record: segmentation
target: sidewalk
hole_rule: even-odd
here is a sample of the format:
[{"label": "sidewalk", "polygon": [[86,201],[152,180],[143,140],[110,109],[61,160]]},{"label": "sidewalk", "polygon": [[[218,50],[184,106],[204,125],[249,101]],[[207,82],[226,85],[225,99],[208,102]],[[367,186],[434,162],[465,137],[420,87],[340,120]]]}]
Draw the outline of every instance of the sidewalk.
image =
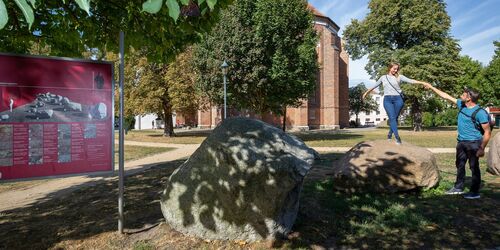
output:
[{"label": "sidewalk", "polygon": [[[102,176],[83,175],[77,176],[50,179],[35,185],[25,188],[8,191],[0,193],[0,208],[0,212],[19,207],[26,206],[45,199],[49,199],[69,193],[84,186],[90,186],[99,181],[117,179],[118,171],[118,165],[116,165],[114,174]],[[166,152],[146,157],[141,159],[125,162],[125,175],[131,175],[145,170],[161,162],[172,161],[190,156],[200,145],[186,144],[177,144],[125,142],[126,145],[135,145],[161,147],[172,147],[177,149]]]},{"label": "sidewalk", "polygon": [[[45,199],[49,199],[69,193],[84,186],[90,186],[98,181],[107,180],[112,180],[117,179],[118,170],[116,165],[116,170],[114,174],[103,176],[95,176],[89,175],[58,178],[37,184],[26,188],[8,191],[0,193],[0,201],[9,201],[0,203],[0,212],[19,207],[26,206]],[[151,147],[171,147],[176,149],[166,152],[150,156],[133,161],[125,162],[125,175],[131,175],[145,170],[153,166],[158,163],[163,162],[176,160],[190,156],[201,144],[172,144],[147,142],[125,141],[125,145],[131,145]],[[347,152],[351,147],[312,147],[319,152]],[[456,148],[427,148],[434,153],[454,153]]]}]

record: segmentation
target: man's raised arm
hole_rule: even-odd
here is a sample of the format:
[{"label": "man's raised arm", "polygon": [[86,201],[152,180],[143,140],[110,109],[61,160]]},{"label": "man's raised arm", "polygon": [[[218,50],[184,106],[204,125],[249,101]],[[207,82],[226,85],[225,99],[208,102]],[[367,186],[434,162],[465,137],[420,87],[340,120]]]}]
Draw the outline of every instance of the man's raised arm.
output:
[{"label": "man's raised arm", "polygon": [[423,84],[426,88],[431,90],[433,91],[442,98],[451,102],[455,104],[456,104],[457,100],[457,99],[442,91],[436,88],[429,83],[423,83]]}]

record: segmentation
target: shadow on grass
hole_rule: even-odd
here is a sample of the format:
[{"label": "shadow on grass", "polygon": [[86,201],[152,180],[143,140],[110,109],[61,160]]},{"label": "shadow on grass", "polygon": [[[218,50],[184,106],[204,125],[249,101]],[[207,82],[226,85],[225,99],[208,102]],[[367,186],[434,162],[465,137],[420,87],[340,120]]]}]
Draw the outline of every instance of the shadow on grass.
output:
[{"label": "shadow on grass", "polygon": [[[338,153],[322,154],[306,178],[300,200],[300,210],[292,232],[287,240],[275,242],[274,247],[286,249],[311,248],[320,246],[326,248],[419,248],[423,249],[436,248],[494,248],[500,246],[500,186],[498,182],[486,183],[481,193],[483,197],[478,200],[466,200],[459,196],[446,196],[442,193],[452,184],[445,181],[436,189],[422,192],[386,195],[374,194],[358,194],[348,195],[334,191],[330,176],[332,164],[343,156]],[[85,240],[98,234],[117,231],[117,180],[93,181],[92,186],[83,186],[74,191],[60,190],[71,194],[62,196],[55,192],[30,206],[11,210],[0,213],[0,249],[45,249],[53,247],[58,243],[67,240]],[[140,229],[164,220],[159,205],[160,192],[169,176],[185,160],[178,160],[163,163],[143,172],[125,178],[125,229]],[[210,248],[211,244],[199,239],[198,248]],[[163,246],[176,249],[176,245]],[[252,248],[248,244],[241,248]]]},{"label": "shadow on grass", "polygon": [[[500,204],[500,186],[497,182],[491,183],[485,183],[480,200],[466,200],[459,196],[445,196],[443,192],[453,184],[448,181],[442,181],[440,186],[436,189],[426,191],[395,194],[347,194],[334,191],[334,182],[327,175],[322,178],[308,178],[305,183],[301,198],[299,214],[292,233],[287,241],[275,243],[274,247],[294,248],[309,248],[314,246],[332,249],[344,247],[351,248],[368,248],[372,249],[383,248],[419,248],[423,249],[446,248],[493,248],[498,247],[500,240],[500,212],[497,208]],[[324,167],[341,158],[342,154],[322,154],[323,162],[311,171],[310,176],[322,176],[315,173],[327,171]]]},{"label": "shadow on grass", "polygon": [[364,137],[364,135],[356,133],[349,132],[349,133],[345,132],[341,132],[329,130],[309,130],[311,131],[300,132],[296,132],[290,133],[296,136],[305,142],[310,141],[333,140],[351,140],[349,139],[355,140]]},{"label": "shadow on grass", "polygon": [[[53,193],[31,205],[2,212],[0,219],[0,249],[47,249],[62,241],[84,239],[94,235],[117,230],[118,211],[117,206],[118,188],[118,180],[97,180],[78,186],[71,187]],[[124,215],[125,219],[125,228],[134,229],[157,223],[164,220],[159,205],[159,193],[169,176],[184,160],[177,160],[158,164],[145,172],[125,177]]]},{"label": "shadow on grass", "polygon": [[[206,130],[185,130],[175,131],[175,137],[205,137],[209,136],[212,132],[214,130],[208,129]],[[146,135],[149,137],[163,137],[163,131],[159,131],[158,133],[150,134]]]},{"label": "shadow on grass", "polygon": [[[423,131],[438,131],[436,132],[443,131],[456,131],[458,127],[454,126],[446,126],[444,127],[425,127],[424,126]],[[398,130],[407,131],[414,131],[413,127],[409,126],[398,126]],[[384,130],[383,129],[387,130],[390,128],[387,126],[376,127],[376,129]]]}]

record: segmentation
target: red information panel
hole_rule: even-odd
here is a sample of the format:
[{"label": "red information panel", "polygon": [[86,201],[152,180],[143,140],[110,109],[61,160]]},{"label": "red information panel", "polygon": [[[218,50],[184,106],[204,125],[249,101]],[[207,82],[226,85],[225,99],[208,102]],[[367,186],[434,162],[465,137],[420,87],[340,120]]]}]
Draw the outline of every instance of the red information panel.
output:
[{"label": "red information panel", "polygon": [[7,180],[94,172],[113,171],[113,119],[114,115],[113,102],[113,65],[109,62],[83,61],[68,59],[44,57],[34,57],[0,54],[0,181]]}]

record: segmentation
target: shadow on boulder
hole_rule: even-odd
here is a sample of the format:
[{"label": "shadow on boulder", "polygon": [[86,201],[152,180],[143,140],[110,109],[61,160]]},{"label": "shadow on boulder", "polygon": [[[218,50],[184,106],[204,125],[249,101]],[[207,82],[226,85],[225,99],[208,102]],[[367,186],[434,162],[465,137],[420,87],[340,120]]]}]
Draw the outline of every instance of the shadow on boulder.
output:
[{"label": "shadow on boulder", "polygon": [[301,188],[303,180],[318,154],[298,139],[272,126],[260,121],[240,117],[228,119],[216,128],[187,161],[172,174],[161,196],[161,208],[166,221],[176,230],[191,235],[209,239],[240,240],[254,241],[264,239],[270,239],[289,233],[297,215]]},{"label": "shadow on boulder", "polygon": [[350,150],[346,154],[338,164],[334,166],[334,188],[343,191],[350,193],[357,192],[383,192],[392,193],[402,191],[406,191],[423,188],[431,188],[437,186],[439,182],[439,173],[434,155],[427,149],[409,144],[397,145],[393,142],[383,140],[360,142]]}]

